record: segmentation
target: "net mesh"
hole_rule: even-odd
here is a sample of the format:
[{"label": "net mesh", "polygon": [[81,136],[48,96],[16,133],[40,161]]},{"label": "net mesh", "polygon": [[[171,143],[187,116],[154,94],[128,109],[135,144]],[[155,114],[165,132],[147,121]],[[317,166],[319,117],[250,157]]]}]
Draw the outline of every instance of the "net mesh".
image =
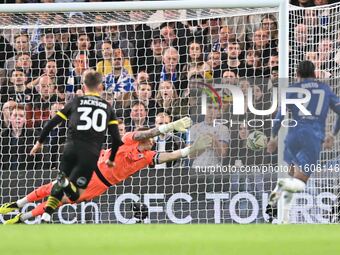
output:
[{"label": "net mesh", "polygon": [[[339,79],[339,63],[337,58],[338,52],[338,36],[339,22],[337,13],[340,5],[334,4],[329,6],[309,8],[305,9],[291,6],[290,15],[290,70],[293,77],[295,76],[295,70],[299,61],[305,60],[309,60],[313,62],[316,68],[316,77],[320,80],[330,85],[331,89],[339,96],[338,77]],[[338,183],[339,177],[338,159],[339,149],[339,141],[336,137],[333,147],[329,147],[327,140],[324,144],[323,149],[320,156],[319,165],[324,167],[328,170],[319,171],[315,171],[307,184],[307,187],[304,193],[295,195],[295,202],[290,214],[292,222],[297,223],[301,222],[314,223],[334,223],[339,222],[339,211],[338,207],[339,197]],[[327,118],[326,130],[328,133],[332,132],[334,120],[337,115],[330,111]]]},{"label": "net mesh", "polygon": [[[272,94],[278,86],[278,14],[276,8],[232,9],[126,12],[0,14],[0,72],[2,115],[0,191],[0,203],[14,201],[55,178],[58,170],[60,157],[66,137],[66,126],[62,125],[54,129],[44,147],[43,153],[33,157],[28,154],[44,124],[71,99],[81,95],[82,73],[91,67],[102,73],[104,89],[102,96],[113,105],[118,116],[124,124],[120,125],[122,133],[135,130],[139,126],[151,127],[189,115],[194,121],[193,127],[187,133],[177,133],[155,138],[155,148],[158,152],[171,151],[184,147],[196,139],[199,134],[208,133],[214,136],[214,147],[195,158],[180,160],[143,169],[90,202],[64,206],[54,215],[55,221],[63,223],[134,223],[131,206],[133,201],[141,201],[149,206],[149,223],[263,223],[269,218],[264,213],[269,192],[275,187],[277,178],[277,154],[268,154],[266,148],[266,141],[271,131],[271,115],[259,116],[248,110],[242,115],[233,115],[236,103],[225,85],[236,85],[246,94],[248,88],[252,88],[251,101],[255,109],[269,109],[272,102]],[[322,47],[316,47],[322,42],[325,32],[333,42],[337,38],[337,6],[306,10],[295,9],[291,11],[290,38],[291,49],[290,64],[291,75],[298,61],[306,58],[308,51],[321,57]],[[336,180],[327,173],[327,178],[315,177],[301,199],[314,202],[308,207],[298,200],[292,215],[296,222],[328,222],[337,193],[334,188]],[[320,66],[320,73],[337,78],[337,62],[330,67],[326,59]],[[302,31],[306,26],[311,35],[301,50],[293,36],[305,37]],[[336,157],[336,152],[324,152],[323,159],[327,161]],[[24,207],[24,211],[32,209],[36,204],[30,203]],[[336,47],[333,43],[332,54],[336,54]],[[38,218],[27,223],[40,222]],[[0,221],[10,216],[0,216]],[[306,215],[301,216],[302,207]]]}]

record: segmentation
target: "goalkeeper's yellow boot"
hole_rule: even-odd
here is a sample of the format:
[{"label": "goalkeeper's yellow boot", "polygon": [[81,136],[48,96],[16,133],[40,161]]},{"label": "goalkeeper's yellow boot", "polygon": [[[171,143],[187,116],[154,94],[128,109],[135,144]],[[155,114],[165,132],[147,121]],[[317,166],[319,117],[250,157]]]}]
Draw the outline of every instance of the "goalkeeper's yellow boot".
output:
[{"label": "goalkeeper's yellow boot", "polygon": [[20,213],[18,214],[13,218],[9,220],[5,221],[4,225],[5,224],[6,225],[15,224],[22,223],[22,222],[20,218],[22,214],[23,213]]},{"label": "goalkeeper's yellow boot", "polygon": [[19,209],[16,203],[17,202],[13,202],[11,203],[7,203],[3,204],[0,208],[0,214],[6,214],[8,213],[16,210]]}]

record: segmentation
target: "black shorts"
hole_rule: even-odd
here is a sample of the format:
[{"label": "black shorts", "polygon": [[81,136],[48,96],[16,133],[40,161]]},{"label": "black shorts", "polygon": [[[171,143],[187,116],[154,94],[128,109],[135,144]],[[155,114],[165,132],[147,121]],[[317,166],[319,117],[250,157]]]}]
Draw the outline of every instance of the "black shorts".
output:
[{"label": "black shorts", "polygon": [[88,143],[84,141],[74,140],[68,140],[65,145],[63,154],[61,158],[60,171],[65,173],[65,174],[73,184],[79,188],[84,189],[86,188],[88,184],[97,165],[98,157],[99,159],[100,150],[95,149]]}]

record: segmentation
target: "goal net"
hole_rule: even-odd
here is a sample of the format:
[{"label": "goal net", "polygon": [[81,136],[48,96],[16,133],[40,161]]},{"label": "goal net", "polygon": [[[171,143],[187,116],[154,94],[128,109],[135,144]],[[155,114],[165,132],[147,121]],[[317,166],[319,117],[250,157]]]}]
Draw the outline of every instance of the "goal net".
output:
[{"label": "goal net", "polygon": [[[274,111],[261,115],[255,111],[271,109],[273,95],[279,87],[278,72],[278,8],[244,8],[240,9],[216,9],[57,13],[22,13],[0,14],[0,35],[1,141],[0,204],[21,198],[38,187],[54,180],[58,171],[60,158],[66,138],[66,125],[62,124],[51,132],[42,153],[33,158],[29,153],[45,122],[74,97],[82,95],[82,74],[89,68],[95,69],[104,76],[102,97],[111,102],[120,121],[121,134],[135,130],[140,127],[153,127],[188,115],[195,122],[188,132],[168,134],[162,137],[155,137],[154,151],[163,152],[183,148],[193,142],[201,134],[207,133],[214,137],[213,147],[194,158],[177,160],[169,163],[156,165],[143,169],[94,200],[75,205],[63,205],[54,215],[54,221],[62,223],[116,223],[131,224],[137,221],[133,218],[132,205],[136,200],[145,203],[149,208],[149,223],[265,223],[268,219],[265,210],[269,194],[276,184],[280,167],[277,153],[271,154],[267,152],[266,143],[271,134],[271,128]],[[336,92],[338,24],[337,6],[314,9],[291,9],[290,14],[290,73],[292,77],[297,63],[304,59],[311,59],[317,63],[320,78],[330,78]],[[329,222],[336,209],[338,183],[332,172],[317,173],[308,186],[305,193],[297,194],[291,214],[292,222]],[[335,161],[340,147],[337,142],[332,151],[325,151],[322,155],[323,162]],[[23,211],[32,210],[40,201],[25,204]],[[236,97],[230,88],[236,88],[245,97]],[[25,222],[40,223],[40,217]],[[6,220],[12,215],[0,216],[0,221]]]},{"label": "goal net", "polygon": [[[290,15],[290,68],[293,77],[295,76],[293,72],[300,61],[305,60],[309,60],[313,62],[316,68],[316,77],[330,86],[337,96],[340,95],[338,83],[339,75],[339,53],[338,49],[339,33],[338,29],[339,23],[337,12],[339,11],[339,4],[304,9],[291,6]],[[317,167],[308,169],[313,173],[307,184],[305,192],[295,195],[294,202],[290,215],[291,222],[296,223],[302,222],[311,223],[339,223],[339,140],[336,136],[333,147],[328,139],[325,140]],[[330,134],[334,127],[334,122],[336,115],[333,111],[329,113],[325,131]]]}]

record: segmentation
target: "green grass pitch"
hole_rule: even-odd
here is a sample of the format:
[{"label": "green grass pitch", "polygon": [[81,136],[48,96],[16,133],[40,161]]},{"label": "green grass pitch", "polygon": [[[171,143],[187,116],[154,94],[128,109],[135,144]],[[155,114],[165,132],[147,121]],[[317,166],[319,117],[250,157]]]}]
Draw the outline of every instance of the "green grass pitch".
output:
[{"label": "green grass pitch", "polygon": [[113,225],[13,225],[0,227],[0,255],[18,255],[22,254],[29,255],[56,255],[69,255],[105,255],[113,254],[124,255],[150,255],[154,254],[161,255],[200,255],[215,255],[226,254],[235,255],[239,254],[254,255],[295,255],[327,255],[340,254],[340,225],[334,225],[202,225]]}]

